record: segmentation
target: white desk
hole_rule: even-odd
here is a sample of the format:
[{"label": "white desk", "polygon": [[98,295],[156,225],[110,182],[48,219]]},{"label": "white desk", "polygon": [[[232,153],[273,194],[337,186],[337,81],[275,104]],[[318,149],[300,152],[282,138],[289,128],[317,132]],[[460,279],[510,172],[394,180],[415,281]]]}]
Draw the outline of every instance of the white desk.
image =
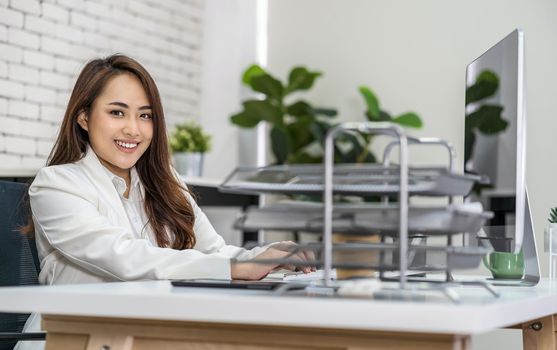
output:
[{"label": "white desk", "polygon": [[[544,281],[537,287],[512,287],[500,288],[501,298],[495,299],[482,289],[469,287],[458,289],[464,303],[455,305],[435,294],[420,301],[384,301],[365,299],[346,299],[317,297],[271,296],[265,292],[172,287],[168,281],[155,281],[84,285],[0,288],[0,312],[40,312],[44,315],[44,327],[48,332],[47,349],[101,349],[103,345],[109,345],[111,349],[160,349],[164,348],[187,349],[277,349],[294,348],[377,349],[381,348],[412,349],[465,349],[469,347],[469,336],[511,326],[523,328],[525,348],[555,348],[555,336],[553,315],[557,313],[557,282]],[[542,331],[536,331],[528,328],[535,319],[543,322]]]}]

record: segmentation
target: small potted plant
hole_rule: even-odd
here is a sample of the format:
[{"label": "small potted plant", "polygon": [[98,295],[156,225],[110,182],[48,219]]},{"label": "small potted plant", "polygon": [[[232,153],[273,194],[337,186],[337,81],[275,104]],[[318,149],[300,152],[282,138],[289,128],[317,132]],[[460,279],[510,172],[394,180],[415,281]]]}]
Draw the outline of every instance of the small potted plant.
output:
[{"label": "small potted plant", "polygon": [[203,155],[211,149],[211,136],[205,133],[202,129],[200,125],[192,121],[175,125],[170,135],[169,142],[174,158],[174,162],[177,170],[181,175],[190,176],[202,176],[203,160]]},{"label": "small potted plant", "polygon": [[557,227],[557,207],[554,207],[550,209],[550,214],[548,220],[550,224],[552,224],[553,227]]},{"label": "small potted plant", "polygon": [[548,221],[549,221],[549,227],[546,227],[545,231],[544,240],[545,251],[549,252],[549,278],[556,278],[557,274],[555,270],[555,260],[557,257],[557,206],[550,209]]}]

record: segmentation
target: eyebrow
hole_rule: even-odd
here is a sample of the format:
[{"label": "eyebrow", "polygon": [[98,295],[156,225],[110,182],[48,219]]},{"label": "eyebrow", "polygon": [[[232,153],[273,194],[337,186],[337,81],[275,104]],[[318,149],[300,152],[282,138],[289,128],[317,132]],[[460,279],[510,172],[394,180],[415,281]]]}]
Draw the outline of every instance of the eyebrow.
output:
[{"label": "eyebrow", "polygon": [[[123,108],[129,108],[129,106],[125,103],[118,101],[114,101],[107,104],[110,105],[114,105],[119,106]],[[146,106],[139,107],[139,110],[144,110],[151,109],[153,108],[149,105],[144,105]]]}]

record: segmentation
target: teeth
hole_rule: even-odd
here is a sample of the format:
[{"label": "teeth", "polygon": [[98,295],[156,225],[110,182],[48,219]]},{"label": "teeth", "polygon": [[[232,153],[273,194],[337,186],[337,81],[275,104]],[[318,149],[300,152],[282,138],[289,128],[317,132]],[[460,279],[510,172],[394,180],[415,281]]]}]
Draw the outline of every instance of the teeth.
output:
[{"label": "teeth", "polygon": [[126,143],[116,140],[115,142],[122,147],[130,149],[133,148],[137,147],[138,144],[136,143]]}]

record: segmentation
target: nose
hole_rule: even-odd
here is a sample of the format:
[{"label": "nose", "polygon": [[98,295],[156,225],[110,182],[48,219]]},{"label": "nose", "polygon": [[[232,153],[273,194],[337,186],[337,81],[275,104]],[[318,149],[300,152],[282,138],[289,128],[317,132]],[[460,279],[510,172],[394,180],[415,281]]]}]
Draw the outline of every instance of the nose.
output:
[{"label": "nose", "polygon": [[137,118],[131,116],[127,118],[126,119],[125,124],[123,129],[123,133],[128,136],[133,137],[138,136],[139,134],[139,127],[138,123]]}]

